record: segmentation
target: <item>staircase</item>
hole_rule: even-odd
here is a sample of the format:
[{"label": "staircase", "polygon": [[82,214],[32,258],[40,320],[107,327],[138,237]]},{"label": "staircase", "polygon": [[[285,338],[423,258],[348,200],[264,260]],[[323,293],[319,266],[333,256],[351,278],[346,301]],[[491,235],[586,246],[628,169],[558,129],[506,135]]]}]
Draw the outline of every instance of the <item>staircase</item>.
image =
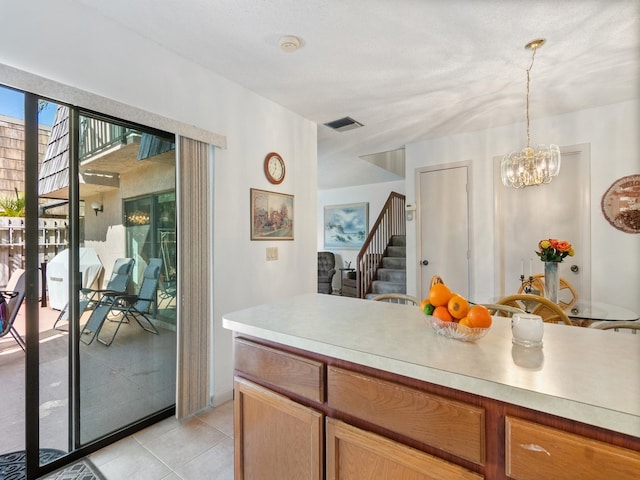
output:
[{"label": "staircase", "polygon": [[371,292],[366,295],[366,298],[372,298],[379,294],[386,293],[406,293],[406,236],[402,235],[395,235],[391,237],[390,242],[381,261],[381,267],[377,270],[375,279],[372,283]]},{"label": "staircase", "polygon": [[370,298],[370,294],[391,293],[406,293],[406,245],[405,196],[391,191],[377,219],[373,225],[357,257],[355,274],[356,294],[357,298]]}]

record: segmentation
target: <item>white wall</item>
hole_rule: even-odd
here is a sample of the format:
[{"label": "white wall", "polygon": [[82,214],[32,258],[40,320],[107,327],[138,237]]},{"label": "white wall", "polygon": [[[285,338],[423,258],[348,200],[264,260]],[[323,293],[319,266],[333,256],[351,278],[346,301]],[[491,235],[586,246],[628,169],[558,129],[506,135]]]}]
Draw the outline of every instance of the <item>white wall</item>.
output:
[{"label": "white wall", "polygon": [[[405,181],[399,181],[389,182],[333,189],[318,190],[317,221],[317,251],[332,251],[336,256],[336,269],[345,266],[345,262],[351,262],[351,267],[355,268],[357,254],[359,250],[347,249],[348,250],[324,249],[324,206],[366,202],[369,202],[369,228],[374,224],[390,193],[393,192],[405,194]],[[340,288],[340,274],[338,270],[333,279],[333,288]]]},{"label": "white wall", "polygon": [[[94,102],[100,96],[215,133],[226,136],[227,149],[215,149],[213,175],[214,189],[212,297],[213,395],[218,402],[232,397],[232,340],[230,332],[222,328],[221,317],[224,313],[295,294],[316,291],[317,134],[315,124],[144,39],[136,36],[111,21],[95,17],[81,4],[60,0],[52,0],[33,7],[30,2],[2,2],[3,18],[11,19],[0,31],[0,44],[11,47],[0,51],[0,64],[28,73],[12,77],[8,85],[43,95],[53,90],[47,79],[88,92],[88,101]],[[251,242],[249,226],[249,188],[260,188],[294,195],[294,241]],[[287,177],[281,185],[271,186],[263,174],[263,159],[269,151],[278,151],[286,161]],[[54,100],[73,102],[78,92],[58,88],[59,94]],[[265,262],[267,246],[278,246],[279,261]],[[0,78],[0,83],[8,82],[7,78]],[[114,108],[107,101],[105,107]]]},{"label": "white wall", "polygon": [[[532,143],[553,143],[563,146],[590,143],[591,153],[591,242],[592,300],[619,305],[640,313],[640,235],[624,233],[612,227],[603,216],[601,210],[601,198],[613,181],[623,176],[640,173],[640,100],[626,102],[533,121],[531,125]],[[425,141],[406,146],[406,178],[407,202],[414,202],[416,193],[415,170],[419,167],[467,161],[471,162],[471,190],[470,194],[472,242],[472,298],[483,301],[494,297],[494,190],[503,187],[500,183],[494,184],[493,158],[522,147],[525,124],[515,125]],[[407,233],[408,291],[415,290],[417,282],[416,233],[415,222],[408,222]]]}]

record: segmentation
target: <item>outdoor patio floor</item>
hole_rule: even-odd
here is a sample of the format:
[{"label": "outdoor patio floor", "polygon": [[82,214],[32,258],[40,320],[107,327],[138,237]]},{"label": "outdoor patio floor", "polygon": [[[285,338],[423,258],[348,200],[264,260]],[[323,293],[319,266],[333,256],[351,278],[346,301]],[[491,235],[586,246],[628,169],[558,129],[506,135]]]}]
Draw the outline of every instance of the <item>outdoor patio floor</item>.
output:
[{"label": "outdoor patio floor", "polygon": [[[81,440],[85,443],[135,421],[175,402],[175,360],[176,339],[174,330],[159,328],[159,335],[147,333],[134,321],[122,325],[112,345],[108,347],[96,341],[88,345],[80,344],[80,410]],[[68,333],[51,329],[59,312],[45,307],[40,309],[40,443],[42,448],[54,448],[68,452]],[[0,340],[0,383],[3,387],[0,421],[3,431],[3,444],[1,453],[25,449],[25,354],[12,337],[6,336]],[[24,333],[24,305],[15,323],[18,332]],[[114,325],[108,320],[103,328],[103,334],[107,336]]]}]

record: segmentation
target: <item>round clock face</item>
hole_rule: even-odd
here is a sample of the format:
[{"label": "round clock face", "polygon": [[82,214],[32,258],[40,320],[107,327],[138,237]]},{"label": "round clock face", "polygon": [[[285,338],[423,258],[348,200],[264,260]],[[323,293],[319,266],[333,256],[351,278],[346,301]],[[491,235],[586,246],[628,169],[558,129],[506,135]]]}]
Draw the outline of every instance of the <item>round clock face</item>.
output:
[{"label": "round clock face", "polygon": [[271,152],[267,155],[265,159],[264,166],[265,175],[270,182],[274,184],[279,184],[284,180],[285,174],[285,164],[283,160],[279,154]]},{"label": "round clock face", "polygon": [[619,179],[612,184],[603,196],[601,203],[602,212],[612,226],[626,233],[640,233],[640,175],[630,175]]}]

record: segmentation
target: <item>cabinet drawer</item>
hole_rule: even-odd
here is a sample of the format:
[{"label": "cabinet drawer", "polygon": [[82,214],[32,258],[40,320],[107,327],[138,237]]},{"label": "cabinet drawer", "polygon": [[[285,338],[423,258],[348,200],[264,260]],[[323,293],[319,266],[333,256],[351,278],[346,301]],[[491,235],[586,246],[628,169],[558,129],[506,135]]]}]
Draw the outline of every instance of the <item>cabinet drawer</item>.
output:
[{"label": "cabinet drawer", "polygon": [[466,459],[481,465],[485,462],[485,426],[484,409],[423,392],[418,390],[335,367],[328,367],[328,402],[330,407],[397,433]]},{"label": "cabinet drawer", "polygon": [[483,476],[458,466],[370,432],[367,432],[332,418],[326,418],[326,451],[327,461],[326,476],[327,480],[341,480],[389,478],[395,478],[422,480],[443,480],[447,479],[468,480],[480,480]]},{"label": "cabinet drawer", "polygon": [[235,339],[235,369],[239,371],[263,380],[272,385],[279,387],[317,402],[324,402],[324,383],[325,367],[322,363],[267,347],[242,339]]},{"label": "cabinet drawer", "polygon": [[587,480],[606,479],[626,480],[637,479],[640,471],[640,453],[542,425],[512,417],[506,417],[505,432],[505,466],[507,475],[516,480],[536,480],[542,478],[552,478],[556,480],[573,479]]}]

